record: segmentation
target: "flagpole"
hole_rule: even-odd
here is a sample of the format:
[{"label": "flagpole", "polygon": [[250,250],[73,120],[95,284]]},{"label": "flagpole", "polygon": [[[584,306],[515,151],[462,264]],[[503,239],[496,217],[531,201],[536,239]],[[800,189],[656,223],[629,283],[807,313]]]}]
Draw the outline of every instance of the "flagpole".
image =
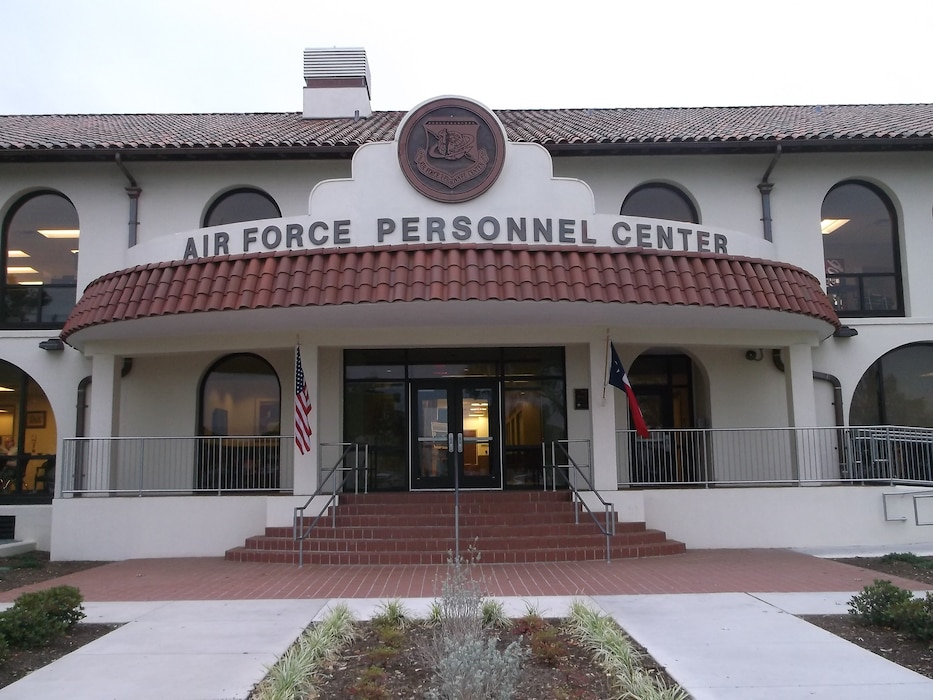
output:
[{"label": "flagpole", "polygon": [[606,396],[606,389],[608,382],[610,360],[609,362],[610,346],[610,335],[607,327],[606,336],[605,358],[604,367],[604,376],[603,397],[603,401],[605,404]]}]

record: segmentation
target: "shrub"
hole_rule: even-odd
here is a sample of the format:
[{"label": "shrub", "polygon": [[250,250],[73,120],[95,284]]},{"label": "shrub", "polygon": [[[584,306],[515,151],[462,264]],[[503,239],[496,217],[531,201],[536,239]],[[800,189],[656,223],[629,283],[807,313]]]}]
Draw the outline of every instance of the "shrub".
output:
[{"label": "shrub", "polygon": [[920,569],[928,569],[933,568],[933,559],[921,557],[911,552],[900,553],[896,552],[887,554],[881,557],[881,562],[889,563],[892,562],[903,562]]},{"label": "shrub", "polygon": [[34,648],[42,646],[63,635],[78,622],[85,617],[82,604],[83,599],[78,589],[70,586],[61,586],[24,594],[16,599],[12,607],[0,613],[0,635],[11,648]]},{"label": "shrub", "polygon": [[431,700],[509,700],[514,696],[521,672],[521,665],[529,653],[516,642],[510,644],[500,653],[495,637],[484,638],[480,637],[467,640],[459,645],[448,644],[445,655],[441,658],[435,670],[435,686],[425,696]]},{"label": "shrub", "polygon": [[864,588],[862,592],[849,600],[849,613],[857,617],[860,622],[867,625],[894,626],[896,623],[895,608],[906,603],[912,599],[913,595],[911,591],[897,587],[887,580],[876,579],[873,584]]},{"label": "shrub", "polygon": [[926,642],[933,640],[933,594],[928,592],[924,598],[914,598],[894,605],[890,612],[892,621],[891,625],[911,638]]},{"label": "shrub", "polygon": [[83,598],[78,588],[70,586],[59,586],[48,589],[23,594],[16,599],[14,605],[27,609],[34,610],[49,617],[60,621],[68,628],[72,627],[85,617],[83,609]]}]

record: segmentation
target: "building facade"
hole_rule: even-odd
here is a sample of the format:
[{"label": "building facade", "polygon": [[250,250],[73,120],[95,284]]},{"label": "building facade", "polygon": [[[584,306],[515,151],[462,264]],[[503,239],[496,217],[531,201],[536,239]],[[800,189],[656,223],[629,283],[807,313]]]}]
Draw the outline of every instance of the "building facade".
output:
[{"label": "building facade", "polygon": [[[925,270],[933,256],[933,105],[494,111],[467,97],[437,96],[402,114],[369,109],[369,71],[361,51],[306,52],[303,113],[0,116],[0,215],[5,282],[0,293],[0,435],[11,438],[0,511],[19,539],[34,539],[58,560],[219,555],[267,526],[291,524],[293,509],[311,499],[346,450],[363,449],[365,490],[540,489],[558,470],[615,505],[619,519],[644,521],[693,547],[899,546],[928,540],[933,508],[925,494],[933,480],[933,284]],[[607,384],[610,347],[616,348],[650,430],[648,438],[633,434],[626,394]],[[293,439],[298,347],[310,406],[310,443],[300,448]]]}]

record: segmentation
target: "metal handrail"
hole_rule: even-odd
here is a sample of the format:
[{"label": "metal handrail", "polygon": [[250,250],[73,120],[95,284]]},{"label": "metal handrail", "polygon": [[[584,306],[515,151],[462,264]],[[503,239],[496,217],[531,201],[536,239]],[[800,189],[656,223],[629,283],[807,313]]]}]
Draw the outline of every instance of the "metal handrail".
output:
[{"label": "metal handrail", "polygon": [[[336,501],[339,494],[344,492],[351,480],[354,486],[354,493],[359,493],[359,473],[362,468],[364,477],[363,482],[364,493],[368,493],[368,444],[352,443],[320,443],[318,453],[318,465],[322,462],[324,447],[343,447],[343,451],[332,467],[322,472],[318,487],[303,505],[294,507],[293,524],[293,540],[299,544],[299,567],[303,567],[303,543],[325,514],[330,506]],[[319,512],[308,526],[302,530],[300,525],[305,517],[305,512],[317,497],[325,495],[328,483],[332,485],[331,493]],[[351,453],[354,457],[352,466],[347,466],[347,458]],[[343,479],[338,482],[336,475],[338,471],[344,473]],[[332,509],[333,523],[336,527],[336,510]],[[359,459],[361,447],[363,454],[363,461]]]},{"label": "metal handrail", "polygon": [[[560,477],[572,493],[574,505],[575,523],[579,525],[579,509],[581,505],[605,537],[606,543],[606,561],[611,563],[611,538],[616,532],[616,521],[614,505],[604,499],[581,468],[570,455],[570,443],[587,444],[589,467],[592,462],[590,441],[583,439],[575,440],[560,440],[552,442],[550,448],[550,464],[548,464],[548,456],[547,443],[542,443],[543,471],[543,482],[544,490],[548,489],[547,470],[552,469],[552,490],[556,490],[558,477]],[[563,470],[572,468],[603,507],[605,515],[605,526],[601,524],[595,512],[585,501],[575,483]],[[557,455],[559,450],[567,460],[567,464],[558,464]]]}]

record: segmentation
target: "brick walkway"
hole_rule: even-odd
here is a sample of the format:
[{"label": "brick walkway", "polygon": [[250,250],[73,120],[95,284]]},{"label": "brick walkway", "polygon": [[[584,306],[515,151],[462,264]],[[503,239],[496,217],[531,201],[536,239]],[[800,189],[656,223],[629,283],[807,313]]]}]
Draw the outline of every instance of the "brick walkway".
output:
[{"label": "brick walkway", "polygon": [[[485,582],[485,594],[493,596],[532,596],[745,592],[824,592],[859,591],[875,579],[874,572],[786,550],[746,550],[693,550],[681,555],[602,562],[480,565],[477,572]],[[78,586],[86,601],[223,600],[332,598],[393,598],[436,597],[445,566],[304,566],[226,561],[220,558],[134,559],[108,564],[57,579],[54,583]],[[914,589],[923,588],[918,583],[887,576],[897,586]],[[0,594],[0,602],[8,602],[28,588]]]}]

